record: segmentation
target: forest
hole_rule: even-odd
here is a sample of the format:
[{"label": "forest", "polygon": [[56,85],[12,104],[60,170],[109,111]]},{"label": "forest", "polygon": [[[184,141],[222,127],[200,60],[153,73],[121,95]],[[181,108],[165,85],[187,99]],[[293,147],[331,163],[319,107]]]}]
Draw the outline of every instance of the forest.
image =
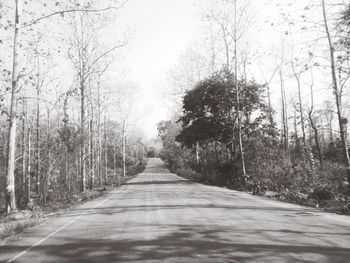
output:
[{"label": "forest", "polygon": [[350,0],[0,0],[0,262],[107,262],[330,262],[349,262],[350,250]]},{"label": "forest", "polygon": [[204,34],[184,52],[178,63],[169,73],[172,94],[169,98],[175,111],[171,119],[159,122],[158,130],[163,146],[160,155],[167,163],[172,172],[197,182],[251,192],[269,197],[314,207],[321,207],[328,211],[349,214],[350,170],[348,135],[350,56],[349,42],[350,24],[350,3],[346,1],[311,0],[307,1],[267,1],[263,2],[226,0],[228,1],[210,1],[201,11]]},{"label": "forest", "polygon": [[1,87],[0,150],[0,212],[10,214],[21,209],[39,209],[48,205],[73,202],[95,196],[108,186],[117,185],[141,171],[145,165],[145,143],[140,133],[132,126],[134,121],[132,115],[139,92],[139,87],[121,73],[117,62],[128,43],[129,37],[125,28],[114,30],[114,37],[108,37],[108,32],[119,23],[119,12],[126,2],[118,1],[45,1],[23,0],[8,1],[0,1],[0,81]]},{"label": "forest", "polygon": [[158,90],[171,113],[169,119],[158,123],[158,131],[162,146],[161,152],[147,144],[144,134],[136,126],[141,87],[120,64],[132,40],[133,31],[123,20],[123,11],[128,1],[114,0],[94,1],[76,0],[59,1],[21,0],[0,0],[0,84],[0,132],[1,147],[0,156],[0,210],[3,215],[26,209],[36,209],[58,203],[68,203],[98,195],[108,188],[121,184],[144,168],[147,155],[154,158],[158,153],[167,163],[172,172],[195,181],[258,194],[347,214],[349,213],[350,165],[348,134],[350,59],[349,39],[350,27],[350,4],[346,1],[309,0],[305,1],[286,1],[268,0],[256,2],[239,0],[199,1],[197,7],[200,18],[200,29],[167,72],[166,85],[160,82]]}]

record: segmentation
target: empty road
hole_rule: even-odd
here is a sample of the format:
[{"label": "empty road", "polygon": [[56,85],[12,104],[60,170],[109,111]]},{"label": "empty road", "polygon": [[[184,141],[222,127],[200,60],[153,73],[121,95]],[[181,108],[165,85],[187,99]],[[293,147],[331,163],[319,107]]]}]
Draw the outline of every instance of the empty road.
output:
[{"label": "empty road", "polygon": [[340,216],[321,212],[317,210],[266,199],[235,191],[192,183],[168,172],[159,159],[150,159],[146,171],[127,183],[105,196],[83,204],[62,215],[24,232],[19,240],[9,241],[0,247],[0,262],[143,262],[286,262],[350,262],[350,217]]}]

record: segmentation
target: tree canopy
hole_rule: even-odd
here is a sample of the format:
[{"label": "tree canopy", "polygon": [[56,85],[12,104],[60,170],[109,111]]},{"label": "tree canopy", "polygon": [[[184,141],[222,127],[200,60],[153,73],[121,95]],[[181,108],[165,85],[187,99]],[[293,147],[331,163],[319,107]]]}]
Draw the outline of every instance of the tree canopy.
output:
[{"label": "tree canopy", "polygon": [[242,125],[245,136],[249,137],[260,127],[267,124],[267,106],[263,97],[264,87],[252,81],[239,80],[239,84],[240,96],[245,100],[241,100],[238,108],[236,97],[235,79],[233,75],[225,71],[219,71],[211,77],[199,82],[194,89],[188,91],[184,97],[183,102],[183,114],[180,120],[182,123],[182,130],[176,138],[176,140],[186,146],[190,147],[194,145],[198,142],[215,141],[228,145],[237,143],[236,135],[238,129],[236,120],[239,114],[244,117]]}]

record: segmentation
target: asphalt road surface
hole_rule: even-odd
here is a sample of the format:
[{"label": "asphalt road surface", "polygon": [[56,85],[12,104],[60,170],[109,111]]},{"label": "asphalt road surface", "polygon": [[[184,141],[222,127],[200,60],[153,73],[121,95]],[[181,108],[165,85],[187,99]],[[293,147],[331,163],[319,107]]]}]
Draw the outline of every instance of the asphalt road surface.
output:
[{"label": "asphalt road surface", "polygon": [[22,234],[20,239],[7,242],[0,247],[0,262],[130,262],[303,262],[350,262],[350,217],[324,213],[317,210],[266,199],[235,191],[192,183],[168,172],[160,159],[150,159],[146,170],[128,183],[105,196],[83,204],[67,213],[26,231]]}]

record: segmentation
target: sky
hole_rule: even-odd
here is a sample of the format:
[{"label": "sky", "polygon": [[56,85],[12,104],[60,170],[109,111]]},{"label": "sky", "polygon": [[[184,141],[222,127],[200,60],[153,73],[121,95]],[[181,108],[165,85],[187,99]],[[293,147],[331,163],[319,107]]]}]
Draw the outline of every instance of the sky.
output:
[{"label": "sky", "polygon": [[[125,50],[123,50],[123,61],[122,66],[127,72],[128,78],[133,82],[140,86],[141,92],[136,106],[135,115],[137,120],[136,127],[143,131],[147,138],[157,137],[157,124],[162,120],[166,120],[170,118],[172,114],[171,109],[167,106],[162,89],[168,89],[168,78],[169,72],[179,61],[180,56],[185,53],[187,49],[201,37],[203,26],[200,13],[205,1],[201,0],[129,0],[125,7],[122,9],[119,17],[122,24],[128,25],[128,29],[131,33],[130,39]],[[260,13],[264,5],[265,1],[253,4]]]},{"label": "sky", "polygon": [[127,69],[130,80],[139,85],[141,89],[136,109],[138,120],[136,126],[142,130],[149,139],[157,135],[157,123],[162,120],[167,119],[170,113],[160,92],[166,85],[167,73],[177,62],[179,57],[189,43],[195,39],[200,25],[200,20],[199,11],[194,0],[130,0],[122,11],[120,19],[124,23],[128,24],[132,31],[130,40],[123,55],[123,61],[124,65]]},{"label": "sky", "polygon": [[[123,51],[120,67],[126,71],[128,79],[139,86],[141,90],[135,109],[133,123],[136,118],[136,128],[140,129],[148,139],[152,138],[157,136],[157,125],[160,121],[169,119],[172,115],[171,108],[167,107],[163,91],[169,88],[169,71],[179,64],[180,58],[190,46],[203,36],[203,24],[200,13],[204,0],[129,0],[125,7],[121,10],[119,19],[123,25],[127,25],[130,38],[126,47]],[[256,15],[255,19],[260,21],[252,35],[250,46],[258,50],[272,50],[279,49],[281,45],[281,34],[272,27],[266,31],[266,26],[272,24],[284,11],[280,8],[282,2],[288,7],[290,1],[283,2],[276,1],[277,5],[268,0],[253,1],[254,5],[253,11]],[[271,73],[267,71],[273,71],[274,65],[269,68],[265,61],[266,57],[262,57],[261,61],[257,58],[259,68],[255,67],[254,74],[258,79],[261,71],[265,71],[266,77]],[[274,107],[279,108],[279,85],[273,85],[278,82],[277,74],[271,85],[271,92],[277,96],[272,96]],[[300,6],[295,4],[292,11],[304,10],[305,2],[299,2]],[[289,83],[287,89],[293,92],[295,83]],[[306,41],[305,36],[301,38],[296,34],[294,38]],[[261,77],[256,81],[265,82]]]},{"label": "sky", "polygon": [[[111,76],[106,76],[106,88],[110,89],[121,88],[127,89],[135,84],[141,88],[135,103],[135,110],[131,122],[149,139],[157,136],[157,124],[162,120],[166,120],[172,117],[171,107],[166,104],[170,101],[165,96],[172,84],[168,74],[173,69],[184,69],[181,74],[186,70],[187,55],[189,50],[194,54],[207,55],[203,49],[203,38],[209,32],[204,30],[203,23],[200,13],[207,0],[128,0],[125,6],[118,12],[107,13],[103,20],[106,26],[106,30],[101,30],[99,38],[101,45],[106,49],[120,43],[124,33],[128,33],[128,42],[126,46],[116,51],[117,55],[113,62],[114,66],[109,69]],[[253,3],[253,12],[258,22],[250,36],[249,47],[252,54],[252,63],[249,67],[253,77],[258,83],[264,83],[265,78],[269,78],[276,67],[276,60],[280,54],[281,42],[291,42],[285,35],[285,25],[281,32],[275,24],[281,19],[281,15],[287,10],[297,13],[296,18],[300,19],[299,10],[305,13],[305,6],[308,1],[283,0],[241,0]],[[60,16],[35,25],[39,32],[53,29],[57,30],[59,34],[53,38],[45,41],[44,45],[56,45],[60,36],[67,37],[65,28],[70,27]],[[67,70],[71,71],[71,63],[65,54],[59,53],[57,63],[60,76],[60,87],[64,89],[69,88],[73,80],[65,76],[74,76],[66,73]],[[321,86],[315,91],[316,97],[333,96],[326,84],[330,81],[327,67],[325,67],[327,74],[321,71],[317,76],[318,82],[316,86]],[[278,74],[277,73],[271,83],[272,103],[278,113],[280,105],[280,88]],[[305,47],[309,41],[300,25],[296,24],[293,30],[301,32],[293,34],[295,40]],[[290,80],[286,85],[289,99],[295,97],[295,82],[288,72],[284,75]],[[306,89],[302,92],[306,95],[304,102],[309,100],[307,82],[309,77],[304,74],[303,79]],[[308,47],[300,48],[296,46],[295,50],[302,53],[310,50]],[[0,38],[12,43],[11,38],[6,39],[9,29],[5,35]],[[114,120],[120,120],[118,114],[111,114]],[[312,44],[314,48],[322,51],[322,46]],[[319,7],[315,18],[320,19]],[[316,39],[312,30],[310,30],[311,38]],[[328,67],[329,61],[320,61]],[[57,22],[62,23],[62,27],[57,27]],[[290,52],[290,45],[284,48]],[[11,59],[10,53],[5,59]],[[263,71],[264,78],[259,77]],[[287,58],[291,60],[290,53]],[[284,6],[290,6],[291,10]],[[62,53],[66,47],[62,47]]]},{"label": "sky", "polygon": [[[134,116],[130,122],[136,123],[133,127],[141,130],[148,139],[152,138],[157,136],[157,124],[162,120],[168,119],[171,113],[166,105],[162,90],[166,88],[168,73],[177,63],[181,54],[185,52],[187,46],[197,38],[201,24],[199,9],[195,4],[204,0],[128,0],[126,4],[116,13],[115,21],[107,25],[100,33],[99,37],[103,38],[102,44],[106,50],[120,43],[126,34],[128,40],[126,46],[112,54],[116,57],[110,69],[106,81],[112,90],[117,85],[123,86],[123,82],[127,83],[126,89],[134,84],[140,87],[138,98],[135,102]],[[70,28],[59,16],[35,25],[43,31],[53,28],[58,37],[60,33],[63,39]],[[71,64],[66,55],[61,53],[54,58],[58,61],[57,73],[62,77],[60,83],[64,90],[73,80],[67,77],[66,71],[70,70]],[[44,13],[45,9],[39,4],[46,1],[33,1],[33,10]],[[57,23],[61,23],[62,27],[57,28]],[[55,45],[57,41],[55,37],[52,41]],[[9,1],[9,6],[14,3]],[[1,35],[1,41],[5,38]],[[118,118],[117,114],[112,118]],[[8,59],[12,59],[9,54]]]}]

